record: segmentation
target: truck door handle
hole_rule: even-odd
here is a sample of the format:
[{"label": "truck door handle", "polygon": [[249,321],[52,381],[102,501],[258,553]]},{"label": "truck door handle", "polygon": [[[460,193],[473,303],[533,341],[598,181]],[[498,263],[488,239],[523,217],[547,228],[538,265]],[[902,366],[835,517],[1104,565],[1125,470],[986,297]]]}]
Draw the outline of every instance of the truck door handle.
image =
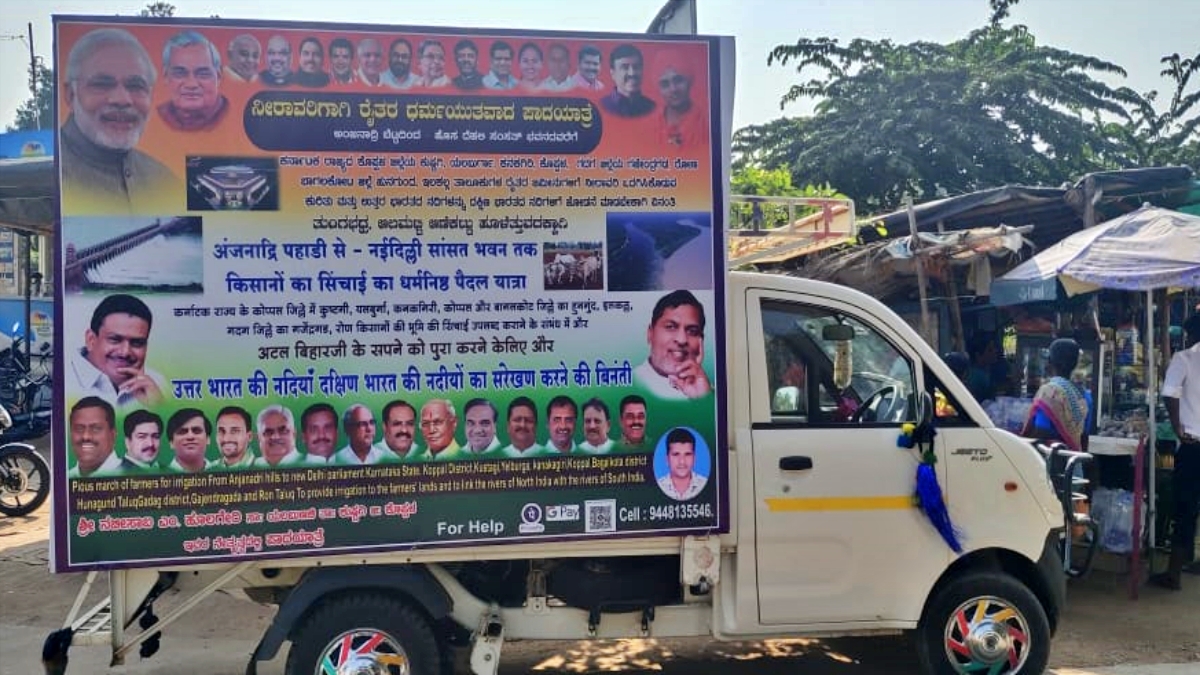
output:
[{"label": "truck door handle", "polygon": [[811,470],[813,467],[813,461],[811,457],[807,456],[786,456],[779,459],[779,466],[781,470],[788,471],[796,471]]}]

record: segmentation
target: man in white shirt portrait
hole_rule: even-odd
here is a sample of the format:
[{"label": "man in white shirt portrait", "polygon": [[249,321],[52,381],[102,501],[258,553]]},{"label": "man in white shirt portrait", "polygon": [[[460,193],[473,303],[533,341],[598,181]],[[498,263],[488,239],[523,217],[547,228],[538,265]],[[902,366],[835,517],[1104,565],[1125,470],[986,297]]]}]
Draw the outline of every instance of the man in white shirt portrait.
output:
[{"label": "man in white shirt portrait", "polygon": [[576,86],[571,76],[570,70],[571,66],[570,52],[566,46],[560,43],[553,43],[548,47],[546,60],[548,75],[540,84],[541,90],[556,92],[568,91]]},{"label": "man in white shirt portrait", "polygon": [[621,444],[625,447],[631,449],[641,449],[645,443],[645,430],[647,418],[647,409],[645,399],[639,395],[632,394],[624,397],[621,401],[619,407],[619,418],[621,430]]},{"label": "man in white shirt portrait", "polygon": [[85,347],[70,355],[69,371],[70,395],[98,396],[118,408],[133,404],[152,406],[162,402],[165,380],[161,375],[145,366],[152,321],[151,311],[142,300],[128,294],[115,294],[104,298],[93,311],[89,327],[84,334]]},{"label": "man in white shirt portrait", "polygon": [[547,454],[568,454],[576,449],[574,434],[576,429],[578,412],[576,404],[569,396],[560,395],[553,398],[547,406],[547,424],[549,437],[546,446]]},{"label": "man in white shirt portrait", "polygon": [[127,468],[114,451],[116,435],[115,426],[115,413],[111,405],[99,397],[89,396],[80,400],[72,406],[69,417],[71,448],[77,463],[68,472],[69,478],[97,478],[121,475]]},{"label": "man in white shirt portrait", "polygon": [[688,290],[676,290],[662,297],[655,305],[647,332],[649,351],[647,360],[634,369],[633,376],[638,385],[658,398],[679,400],[703,397],[711,392],[712,386],[703,366],[705,318],[704,308],[696,297]]},{"label": "man in white shirt portrait", "polygon": [[243,408],[236,406],[227,406],[218,411],[216,419],[217,446],[220,456],[208,462],[207,469],[221,471],[249,469],[254,465],[255,455],[250,448],[250,441],[252,437],[250,414]]},{"label": "man in white shirt portrait", "polygon": [[608,437],[611,427],[610,412],[607,404],[598,398],[593,398],[583,403],[584,440],[578,447],[579,451],[588,454],[606,454],[612,449],[614,442]]},{"label": "man in white shirt portrait", "polygon": [[180,473],[198,473],[204,471],[208,465],[206,455],[212,431],[212,424],[198,408],[185,408],[176,412],[168,419],[167,426],[168,439],[175,456],[168,466],[169,471]]},{"label": "man in white shirt portrait", "polygon": [[329,403],[319,402],[310,406],[303,411],[301,417],[301,427],[305,448],[304,463],[314,465],[326,465],[334,454],[338,433],[337,413]]},{"label": "man in white shirt portrait", "polygon": [[696,473],[694,469],[697,442],[693,433],[687,429],[678,427],[670,431],[666,440],[666,457],[668,472],[658,479],[658,485],[665,495],[676,501],[683,501],[691,499],[698,495],[706,485],[707,477]]},{"label": "man in white shirt portrait", "polygon": [[420,428],[430,456],[433,460],[441,461],[466,458],[455,436],[458,422],[457,413],[451,401],[447,399],[431,399],[424,404],[420,412]]},{"label": "man in white shirt portrait", "polygon": [[538,421],[538,414],[537,407],[533,400],[525,396],[519,396],[511,401],[507,410],[507,430],[510,444],[501,450],[505,456],[512,458],[532,457],[542,454],[544,450],[536,441],[536,433]]},{"label": "man in white shirt portrait", "polygon": [[467,402],[464,408],[464,416],[466,424],[466,430],[465,435],[467,443],[466,448],[472,457],[477,457],[500,449],[500,443],[496,435],[496,422],[499,414],[494,404],[484,398],[476,398]]},{"label": "man in white shirt portrait", "polygon": [[419,461],[428,458],[423,449],[415,443],[417,427],[415,407],[404,400],[394,400],[385,405],[382,412],[382,418],[384,422],[384,443],[390,451],[382,461],[386,463]]},{"label": "man in white shirt portrait", "polygon": [[349,440],[348,445],[339,450],[334,459],[334,464],[345,465],[357,465],[378,464],[388,450],[375,442],[377,425],[372,411],[363,404],[353,404],[343,412],[343,430]]},{"label": "man in white shirt portrait", "polygon": [[290,409],[278,404],[273,404],[260,411],[256,419],[256,426],[259,446],[262,456],[254,460],[254,468],[284,468],[305,464],[305,457],[296,449],[294,417]]},{"label": "man in white shirt portrait", "polygon": [[158,471],[157,462],[160,450],[163,425],[161,417],[154,413],[140,409],[133,411],[126,416],[123,423],[125,454],[123,459],[137,470],[144,471]]}]

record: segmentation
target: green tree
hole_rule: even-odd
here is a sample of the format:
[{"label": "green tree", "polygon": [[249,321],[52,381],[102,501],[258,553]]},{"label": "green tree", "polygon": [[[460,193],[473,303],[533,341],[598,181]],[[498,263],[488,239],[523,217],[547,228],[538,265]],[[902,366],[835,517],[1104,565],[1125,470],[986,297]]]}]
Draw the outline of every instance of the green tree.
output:
[{"label": "green tree", "polygon": [[1101,74],[1126,74],[1118,65],[1038,43],[1026,27],[1002,25],[1015,1],[992,0],[990,23],[949,44],[856,39],[844,45],[831,38],[799,39],[795,44],[777,46],[768,56],[768,64],[793,65],[802,81],[789,88],[780,105],[802,98],[817,99],[814,116],[801,121],[781,120],[740,130],[734,137],[739,162],[755,162],[767,168],[788,168],[797,184],[832,184],[852,196],[864,211],[897,207],[906,192],[922,198],[967,192],[1013,182],[1054,184],[1104,166],[1103,159],[1116,148],[1097,118],[1129,120],[1127,109],[1141,101],[1137,94],[1125,88],[1112,88],[1093,76]]},{"label": "green tree", "polygon": [[1200,78],[1200,51],[1193,58],[1182,58],[1177,53],[1164,56],[1160,61],[1164,68],[1159,75],[1167,78],[1173,91],[1167,109],[1160,113],[1153,107],[1159,92],[1150,91],[1143,95],[1141,101],[1134,109],[1131,119],[1122,123],[1111,122],[1106,126],[1107,132],[1121,143],[1121,148],[1114,161],[1125,166],[1187,165],[1200,170],[1200,85],[1195,84]]},{"label": "green tree", "polygon": [[145,17],[160,17],[165,18],[174,16],[177,8],[171,3],[163,1],[155,1],[148,4],[145,8],[140,11],[140,16]]},{"label": "green tree", "polygon": [[36,82],[32,84],[34,88],[35,95],[25,100],[18,108],[16,112],[15,121],[7,127],[7,131],[24,131],[53,128],[54,124],[53,115],[53,93],[54,71],[43,64],[39,58],[36,65],[37,73]]},{"label": "green tree", "polygon": [[[815,186],[810,184],[800,188],[793,185],[791,173],[785,168],[766,169],[755,165],[745,165],[736,170],[731,178],[731,194],[736,195],[754,195],[768,197],[793,197],[846,199],[846,197],[828,185]],[[763,223],[769,228],[788,222],[789,213],[787,205],[767,202],[762,202],[760,206],[763,216]],[[731,204],[730,214],[731,222],[742,223],[749,223],[753,217],[751,204],[743,203]],[[817,207],[803,206],[796,206],[791,213],[797,219],[816,211]]]}]

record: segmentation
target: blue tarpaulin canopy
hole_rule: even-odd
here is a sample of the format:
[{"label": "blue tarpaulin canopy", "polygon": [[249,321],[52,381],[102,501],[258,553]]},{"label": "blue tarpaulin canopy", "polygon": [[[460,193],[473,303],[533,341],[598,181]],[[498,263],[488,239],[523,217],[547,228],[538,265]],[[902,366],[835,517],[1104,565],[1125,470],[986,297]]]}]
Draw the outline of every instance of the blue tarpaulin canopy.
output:
[{"label": "blue tarpaulin canopy", "polygon": [[1101,288],[1136,291],[1147,291],[1173,287],[1200,288],[1200,217],[1162,208],[1145,206],[1135,211],[1073,234],[1016,267],[992,284],[990,301],[999,306],[1060,299],[1062,292],[1069,296],[1095,291]]}]

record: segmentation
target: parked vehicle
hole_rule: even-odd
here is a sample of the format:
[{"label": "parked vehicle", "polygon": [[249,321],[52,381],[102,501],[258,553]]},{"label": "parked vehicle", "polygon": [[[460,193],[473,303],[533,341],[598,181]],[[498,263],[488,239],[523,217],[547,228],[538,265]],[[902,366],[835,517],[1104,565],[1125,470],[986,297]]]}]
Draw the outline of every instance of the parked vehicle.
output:
[{"label": "parked vehicle", "polygon": [[10,416],[11,424],[5,433],[6,439],[12,441],[27,441],[45,436],[50,430],[52,397],[50,364],[53,357],[51,342],[42,341],[37,353],[30,356],[25,355],[22,325],[18,323],[11,328],[9,347],[0,352],[0,405],[4,405]]},{"label": "parked vehicle", "polygon": [[43,504],[49,495],[51,484],[50,469],[48,464],[36,451],[32,445],[8,440],[8,430],[12,428],[14,422],[5,408],[0,405],[0,431],[4,434],[0,448],[0,513],[9,516],[23,516],[33,512]]},{"label": "parked vehicle", "polygon": [[[484,41],[480,30],[375,26],[370,34],[418,35],[429,81],[410,92],[253,89],[242,113],[225,118],[214,157],[193,155],[195,139],[160,135],[154,158],[222,191],[240,207],[246,187],[266,182],[287,198],[272,207],[153,219],[130,231],[124,219],[83,218],[103,197],[63,182],[65,266],[56,323],[70,345],[55,349],[64,373],[57,430],[54,571],[90,573],[62,633],[50,636],[47,663],[63,664],[66,644],[105,644],[116,665],[135,649],[147,656],[171,643],[168,629],[181,614],[218,589],[277,609],[247,664],[248,675],[287,644],[286,675],[370,673],[442,675],[461,653],[477,675],[496,675],[506,641],[641,637],[709,637],[719,640],[909,634],[927,674],[1037,675],[1045,670],[1065,597],[1063,501],[1035,444],[999,428],[919,333],[879,300],[842,286],[783,275],[728,271],[726,209],[734,43],[727,37],[540,33]],[[55,16],[59,62],[76,59],[86,31],[115,28],[146,44],[176,30],[237,34],[237,22]],[[438,53],[451,44],[469,65],[481,51],[521,62],[524,87],[510,74],[443,76]],[[246,26],[276,47],[367,28],[255,23]],[[854,222],[848,199],[803,202],[827,219],[786,233],[839,243],[855,233],[830,231],[836,210]],[[589,68],[570,92],[541,86],[541,43],[565,77],[573,49]],[[110,596],[88,610],[84,601],[100,571],[110,574]],[[608,96],[594,74],[606,60],[619,87]],[[177,194],[132,188],[115,205]],[[760,230],[759,260],[806,243],[788,239],[774,252]],[[173,608],[158,616],[157,599],[170,588]],[[639,93],[643,75],[663,100]],[[477,96],[484,80],[506,89]]]},{"label": "parked vehicle", "polygon": [[[707,635],[732,640],[791,635],[866,635],[911,632],[928,673],[964,672],[981,663],[994,673],[1041,673],[1062,608],[1065,584],[1060,548],[1066,522],[1043,458],[1030,442],[994,427],[969,392],[914,330],[880,302],[845,287],[776,275],[728,274],[730,343],[725,353],[731,392],[727,405],[731,426],[727,447],[733,529],[726,535],[477,546],[364,555],[338,555],[177,569],[114,570],[127,594],[109,607],[115,620],[76,642],[114,639],[116,660],[164,626],[156,622],[131,640],[123,633],[150,604],[142,601],[165,578],[186,593],[238,589],[250,599],[279,606],[252,659],[271,660],[285,641],[291,641],[288,675],[313,673],[323,661],[343,667],[349,658],[383,671],[402,661],[418,674],[438,673],[440,655],[459,636],[468,636],[474,673],[494,673],[505,640]],[[896,447],[904,423],[931,421],[930,391],[939,389],[955,404],[957,418],[941,421],[934,442],[939,477],[953,506],[955,525],[964,535],[962,555],[955,554],[912,503],[914,455]],[[780,322],[797,326],[786,349],[815,363],[795,404],[781,410],[767,368],[768,340]],[[838,402],[827,394],[835,373],[843,368],[838,352],[854,357],[849,379],[862,404],[850,419],[833,423]],[[826,340],[833,325],[854,327],[851,351],[838,350]],[[886,345],[905,363],[902,374],[878,356]]]}]

